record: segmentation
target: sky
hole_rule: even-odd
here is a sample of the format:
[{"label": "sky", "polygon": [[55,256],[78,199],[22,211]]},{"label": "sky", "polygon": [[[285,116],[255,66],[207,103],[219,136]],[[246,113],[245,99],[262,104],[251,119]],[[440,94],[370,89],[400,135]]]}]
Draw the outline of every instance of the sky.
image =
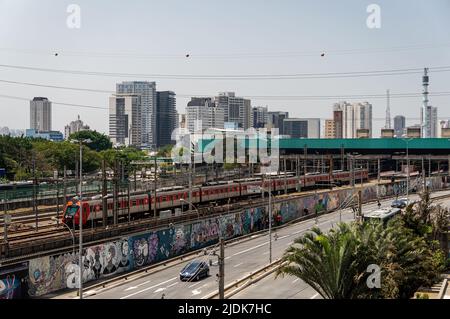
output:
[{"label": "sky", "polygon": [[[65,125],[79,116],[93,129],[108,134],[108,92],[91,92],[25,85],[3,82],[8,81],[108,91],[115,91],[115,83],[127,80],[156,80],[158,90],[172,90],[178,95],[177,106],[179,113],[183,113],[190,96],[213,96],[222,91],[235,91],[237,96],[264,96],[252,99],[252,106],[268,106],[270,110],[290,111],[290,117],[319,117],[323,119],[332,117],[332,105],[340,99],[292,100],[269,98],[265,96],[329,96],[385,94],[388,88],[392,95],[399,93],[421,93],[421,74],[406,74],[387,76],[302,79],[177,79],[166,75],[242,75],[352,72],[450,66],[450,1],[446,0],[377,0],[314,1],[284,0],[229,0],[225,1],[209,0],[120,1],[92,0],[0,0],[0,105],[0,125],[22,130],[29,127],[29,100],[36,96],[47,96],[51,101],[99,107],[98,109],[53,104],[53,129],[63,131]],[[418,124],[422,97],[391,98],[391,115],[406,115],[407,125]],[[10,65],[52,69],[154,75],[154,78],[133,76],[100,76],[6,68]],[[373,104],[374,136],[379,136],[379,130],[384,124],[386,98],[363,97],[355,101],[367,101]],[[450,72],[430,72],[430,92],[450,92]],[[439,108],[438,118],[450,119],[450,95],[430,97],[430,103]],[[369,28],[366,23],[368,16],[367,7],[372,3],[380,6],[381,28]],[[68,7],[71,3],[80,7],[80,28],[67,27]],[[24,100],[6,98],[5,96],[20,97]]]}]

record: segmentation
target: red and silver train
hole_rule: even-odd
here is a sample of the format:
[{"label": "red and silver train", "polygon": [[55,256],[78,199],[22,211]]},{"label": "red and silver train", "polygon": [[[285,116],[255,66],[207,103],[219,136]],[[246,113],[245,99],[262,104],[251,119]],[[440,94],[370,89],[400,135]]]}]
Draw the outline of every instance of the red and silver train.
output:
[{"label": "red and silver train", "polygon": [[[122,194],[117,202],[119,219],[128,217],[130,213],[131,219],[144,218],[146,214],[153,214],[156,205],[156,211],[167,210],[189,205],[189,191],[186,187],[177,186],[158,189],[156,193],[156,200],[153,192],[134,194],[130,194],[130,200]],[[222,201],[231,198],[243,198],[254,196],[263,189],[267,193],[269,188],[269,181],[260,177],[223,182],[211,182],[201,186],[193,186],[191,200],[192,204],[201,204],[214,201]],[[279,175],[272,177],[270,189],[274,193],[285,190],[292,191],[299,187],[303,188],[321,185],[326,185],[330,183],[330,174],[315,174],[303,176]],[[102,199],[93,199],[96,197],[83,200],[83,224],[101,222],[103,217]],[[368,180],[368,170],[356,170],[354,178],[350,172],[344,171],[333,171],[331,182],[336,185],[348,184],[352,178],[356,180]],[[68,225],[79,225],[80,213],[80,202],[77,198],[66,203],[62,221]],[[108,219],[113,219],[113,196],[107,195],[107,213]]]}]

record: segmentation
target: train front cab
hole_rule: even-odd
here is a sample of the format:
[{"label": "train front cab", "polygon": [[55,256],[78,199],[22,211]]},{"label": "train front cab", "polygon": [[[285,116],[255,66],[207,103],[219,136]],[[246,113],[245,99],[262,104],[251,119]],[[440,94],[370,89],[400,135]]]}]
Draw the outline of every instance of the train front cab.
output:
[{"label": "train front cab", "polygon": [[[79,226],[80,214],[80,201],[68,201],[65,207],[63,218],[63,222],[69,226]],[[90,211],[90,207],[88,202],[84,202],[83,205],[83,216],[82,221],[83,225],[85,225],[89,217]]]}]

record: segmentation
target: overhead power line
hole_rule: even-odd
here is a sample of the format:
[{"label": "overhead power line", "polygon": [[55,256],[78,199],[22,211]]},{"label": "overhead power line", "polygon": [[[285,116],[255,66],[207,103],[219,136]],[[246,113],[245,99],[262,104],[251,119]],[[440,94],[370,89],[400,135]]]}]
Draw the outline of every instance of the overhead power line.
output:
[{"label": "overhead power line", "polygon": [[[114,77],[141,78],[163,79],[194,80],[262,80],[287,79],[315,79],[338,78],[353,78],[379,76],[386,76],[416,74],[423,72],[423,68],[414,68],[396,69],[380,70],[341,72],[313,73],[272,74],[246,74],[224,75],[206,75],[184,74],[167,74],[127,73],[107,72],[59,69],[24,66],[16,65],[0,64],[0,68],[18,69],[20,70],[46,72],[53,73],[91,76]],[[430,72],[450,72],[450,66],[428,67]]]},{"label": "overhead power line", "polygon": [[153,54],[138,52],[106,52],[84,51],[79,51],[60,49],[56,48],[52,50],[45,50],[21,48],[0,48],[0,51],[26,54],[52,56],[58,52],[58,56],[75,57],[98,58],[118,58],[149,59],[178,59],[182,60],[191,59],[243,59],[266,58],[286,58],[309,57],[317,57],[324,53],[327,55],[347,55],[370,54],[391,53],[418,50],[423,50],[450,47],[450,42],[442,43],[427,43],[387,47],[373,47],[341,49],[323,48],[315,50],[303,51],[264,52],[237,52],[225,54],[223,53],[218,54],[208,53],[185,52]]},{"label": "overhead power line", "polygon": [[[279,100],[339,100],[362,99],[386,99],[386,94],[344,94],[342,95],[242,95],[242,97],[250,99]],[[117,92],[110,90],[95,89],[65,86],[60,86],[48,84],[43,84],[27,82],[4,80],[0,79],[0,83],[5,83],[9,84],[42,87],[56,89],[77,91],[86,92],[108,94],[114,94]],[[392,93],[391,98],[417,98],[422,96],[422,93],[418,92],[412,92],[408,93]],[[176,94],[177,97],[187,98],[211,96],[211,94]],[[441,92],[434,92],[429,94],[429,96],[437,97],[442,96],[450,96],[450,91],[445,91]]]}]

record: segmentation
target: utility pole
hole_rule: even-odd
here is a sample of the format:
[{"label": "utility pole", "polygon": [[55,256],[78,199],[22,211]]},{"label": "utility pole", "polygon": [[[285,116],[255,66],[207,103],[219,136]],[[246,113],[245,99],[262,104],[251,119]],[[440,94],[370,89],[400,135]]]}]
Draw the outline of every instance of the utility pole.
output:
[{"label": "utility pole", "polygon": [[272,182],[271,175],[269,175],[269,201],[268,205],[269,211],[269,263],[272,263],[272,202],[272,195],[271,186]]},{"label": "utility pole", "polygon": [[57,226],[59,226],[59,215],[60,207],[59,196],[60,198],[59,193],[59,189],[58,176],[56,182],[57,194],[57,198],[56,196],[57,202],[57,207],[56,216]]},{"label": "utility pole", "polygon": [[378,158],[377,165],[378,163],[377,168],[378,166],[377,171],[377,177],[378,183],[380,183],[381,177],[381,160],[382,159]]},{"label": "utility pole", "polygon": [[35,217],[35,230],[37,233],[39,225],[38,224],[38,218],[37,199],[37,193],[36,186],[37,188],[36,169],[35,171],[36,165],[35,154],[33,151],[32,163],[33,161],[33,210]]},{"label": "utility pole", "polygon": [[114,225],[117,225],[118,223],[118,161],[119,160],[115,159],[114,172],[114,178],[113,205],[113,215]]},{"label": "utility pole", "polygon": [[5,199],[3,201],[4,205],[4,215],[3,213],[4,221],[4,240],[6,245],[8,246],[7,226],[8,223],[7,218],[8,220],[7,213],[7,206],[6,193],[5,195]]},{"label": "utility pole", "polygon": [[104,158],[102,161],[102,221],[103,227],[106,227],[107,225],[108,210],[107,203],[107,186],[106,167],[106,161]]},{"label": "utility pole", "polygon": [[82,299],[83,288],[82,287],[83,270],[82,253],[82,245],[83,239],[82,235],[83,217],[83,211],[82,190],[82,142],[80,139],[80,172],[79,176],[80,182],[80,188],[79,192],[80,196],[80,208],[79,229],[79,299]]},{"label": "utility pole", "polygon": [[154,161],[154,216],[152,217],[156,218],[157,216],[157,158],[155,154]]},{"label": "utility pole", "polygon": [[224,295],[225,271],[225,259],[224,240],[221,236],[220,241],[220,247],[219,266],[219,299],[224,299]]},{"label": "utility pole", "polygon": [[127,188],[127,201],[128,217],[128,221],[129,223],[131,219],[130,210],[130,182],[128,177]]},{"label": "utility pole", "polygon": [[65,204],[67,201],[67,186],[66,181],[67,177],[66,166],[64,165],[63,186],[64,200],[63,204]]},{"label": "utility pole", "polygon": [[358,216],[361,221],[362,221],[362,216],[363,218],[362,211],[362,190],[359,190],[358,193]]}]

